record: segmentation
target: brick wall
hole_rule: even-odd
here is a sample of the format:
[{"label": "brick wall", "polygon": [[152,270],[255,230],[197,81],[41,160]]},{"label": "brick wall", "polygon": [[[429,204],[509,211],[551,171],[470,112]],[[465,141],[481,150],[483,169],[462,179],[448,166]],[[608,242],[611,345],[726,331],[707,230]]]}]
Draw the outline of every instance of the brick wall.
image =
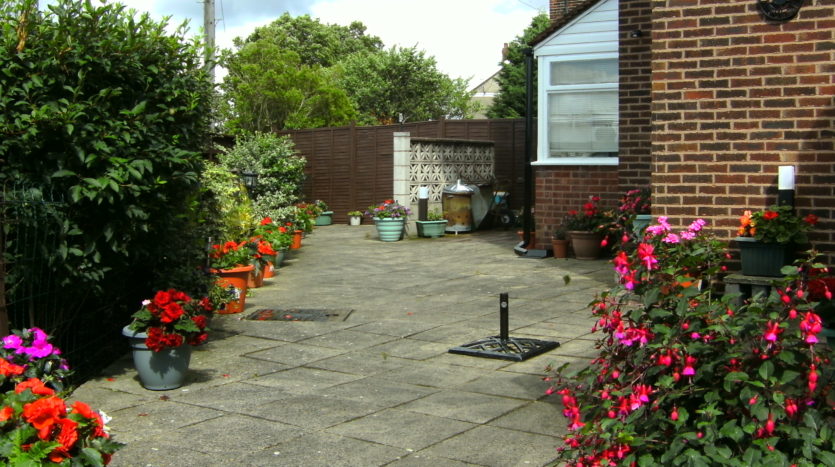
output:
[{"label": "brick wall", "polygon": [[823,220],[812,239],[816,247],[832,256],[835,251],[835,153],[833,146],[835,111],[835,2],[828,0],[807,0],[797,17],[788,23],[768,23],[757,11],[756,2],[728,2],[724,0],[652,0],[653,53],[652,74],[652,132],[654,215],[667,215],[681,226],[698,216],[708,219],[720,237],[733,238],[742,209],[760,209],[775,202],[778,165],[797,166],[796,205],[801,214],[813,212]]},{"label": "brick wall", "polygon": [[[650,122],[651,100],[650,92],[651,62],[651,0],[621,1],[619,16],[619,35],[621,46],[619,59],[620,75],[619,91],[620,97],[620,116],[619,167],[571,166],[549,167],[540,166],[535,169],[535,218],[537,226],[537,241],[540,248],[548,244],[554,231],[569,210],[577,209],[593,195],[602,196],[601,207],[614,207],[620,196],[627,190],[649,185],[651,174],[651,126]],[[562,6],[562,0],[551,0],[552,12],[556,3]],[[630,37],[633,31],[641,31],[640,37]]]},{"label": "brick wall", "polygon": [[600,203],[601,207],[613,207],[622,193],[618,187],[618,168],[614,166],[538,166],[535,170],[535,216],[538,248],[543,248],[550,243],[555,228],[559,226],[569,210],[579,210],[584,203],[588,201],[590,196],[598,196],[602,198]]},{"label": "brick wall", "polygon": [[550,0],[549,6],[550,18],[552,22],[553,22],[563,17],[569,11],[573,9],[578,5],[584,2],[586,0]]},{"label": "brick wall", "polygon": [[619,37],[620,41],[619,62],[619,109],[620,113],[619,126],[619,185],[622,192],[632,189],[650,185],[651,169],[651,83],[651,45],[652,35],[651,4],[650,0],[621,1],[619,13]]}]

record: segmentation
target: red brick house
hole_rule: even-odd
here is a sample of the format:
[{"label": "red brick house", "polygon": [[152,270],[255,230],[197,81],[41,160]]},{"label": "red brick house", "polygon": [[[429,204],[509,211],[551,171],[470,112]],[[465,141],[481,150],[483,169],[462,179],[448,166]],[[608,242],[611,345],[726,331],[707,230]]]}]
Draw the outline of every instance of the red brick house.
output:
[{"label": "red brick house", "polygon": [[[759,9],[759,0],[591,0],[585,1],[551,0],[552,26],[532,43],[539,68],[539,141],[534,163],[537,237],[546,242],[568,209],[577,209],[590,195],[599,195],[611,206],[625,190],[651,184],[654,198],[652,214],[669,216],[673,223],[684,226],[698,216],[707,219],[721,238],[733,238],[742,209],[760,209],[776,202],[778,166],[793,165],[796,171],[796,206],[801,213],[813,212],[822,219],[812,238],[815,247],[834,258],[835,243],[835,0],[805,0],[795,18],[784,21],[768,20]],[[561,113],[568,103],[576,111]]]}]

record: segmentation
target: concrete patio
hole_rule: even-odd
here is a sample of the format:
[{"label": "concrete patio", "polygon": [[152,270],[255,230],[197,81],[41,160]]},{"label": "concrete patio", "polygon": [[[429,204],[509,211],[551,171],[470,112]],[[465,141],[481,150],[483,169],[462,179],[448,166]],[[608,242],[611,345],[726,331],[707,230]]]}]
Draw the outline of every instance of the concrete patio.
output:
[{"label": "concrete patio", "polygon": [[[372,224],[358,227],[335,225],[318,228],[305,239],[303,249],[293,252],[275,276],[250,295],[244,314],[214,316],[210,341],[193,352],[189,381],[180,389],[158,392],[142,389],[127,354],[99,376],[78,388],[72,396],[108,413],[113,437],[128,445],[114,456],[112,466],[451,466],[540,466],[552,463],[566,427],[557,398],[545,396],[544,367],[569,361],[582,366],[593,354],[592,319],[586,306],[596,293],[608,287],[613,276],[608,262],[521,258],[514,255],[515,232],[497,230],[433,239],[408,239],[390,244],[378,241]],[[560,341],[560,347],[523,363],[451,354],[449,348],[498,334],[499,293],[510,293],[510,336]],[[257,309],[321,309],[337,314],[327,321],[300,322],[244,320]]]}]

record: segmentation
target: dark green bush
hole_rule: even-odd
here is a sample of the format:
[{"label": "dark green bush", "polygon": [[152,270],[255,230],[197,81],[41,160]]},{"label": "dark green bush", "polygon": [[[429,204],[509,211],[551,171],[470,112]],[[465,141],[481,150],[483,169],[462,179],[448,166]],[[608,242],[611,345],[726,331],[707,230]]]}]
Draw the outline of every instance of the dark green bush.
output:
[{"label": "dark green bush", "polygon": [[[0,184],[21,183],[62,195],[68,204],[61,214],[63,227],[56,250],[47,258],[68,294],[92,291],[97,301],[91,308],[114,308],[127,301],[130,312],[139,306],[132,301],[147,294],[151,286],[192,289],[206,282],[193,266],[205,257],[197,192],[202,151],[208,142],[210,81],[201,67],[199,43],[186,41],[184,25],[172,33],[146,15],[133,16],[121,5],[95,6],[89,1],[59,0],[40,13],[35,0],[10,0],[0,5],[0,164]],[[78,306],[78,297],[67,298],[69,306]]]}]

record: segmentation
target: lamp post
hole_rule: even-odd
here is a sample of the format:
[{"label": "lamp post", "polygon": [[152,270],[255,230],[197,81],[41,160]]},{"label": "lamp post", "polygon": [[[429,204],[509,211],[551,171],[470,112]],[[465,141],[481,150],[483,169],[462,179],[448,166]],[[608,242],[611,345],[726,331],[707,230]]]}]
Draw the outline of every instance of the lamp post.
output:
[{"label": "lamp post", "polygon": [[239,173],[240,178],[250,194],[251,196],[253,190],[257,187],[258,183],[258,174],[253,172],[243,171]]}]

